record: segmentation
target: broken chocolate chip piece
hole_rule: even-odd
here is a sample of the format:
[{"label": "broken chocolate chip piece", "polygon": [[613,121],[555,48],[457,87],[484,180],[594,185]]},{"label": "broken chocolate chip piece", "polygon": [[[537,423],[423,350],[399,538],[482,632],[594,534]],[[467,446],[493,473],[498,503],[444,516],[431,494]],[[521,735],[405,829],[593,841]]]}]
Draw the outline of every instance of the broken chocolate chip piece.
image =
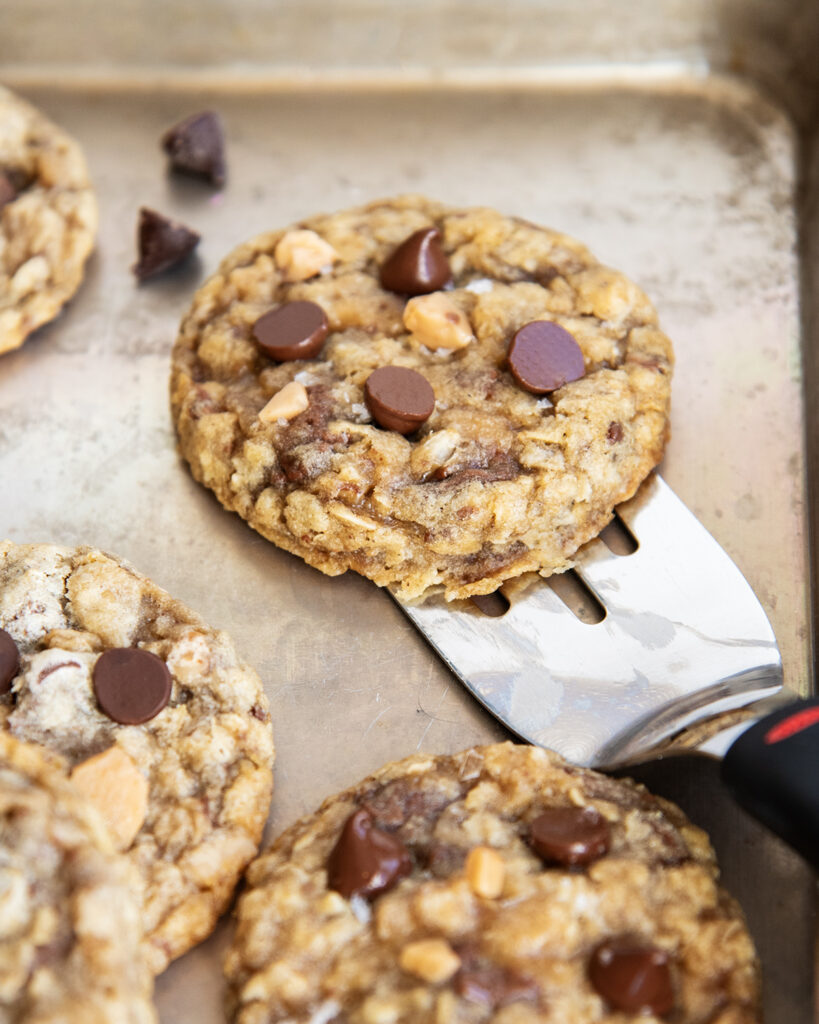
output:
[{"label": "broken chocolate chip piece", "polygon": [[452,280],[451,269],[447,258],[440,244],[440,232],[435,226],[419,230],[411,235],[392,252],[380,269],[380,284],[387,290],[411,296],[427,294],[441,289]]},{"label": "broken chocolate chip piece", "polygon": [[95,663],[92,677],[94,691],[101,710],[113,721],[126,725],[141,724],[154,718],[167,704],[170,698],[172,683],[171,675],[165,662],[151,652],[138,648],[113,648],[104,652]]},{"label": "broken chocolate chip piece", "polygon": [[426,421],[434,410],[435,396],[432,387],[423,375],[412,369],[396,366],[386,366],[375,370],[367,379],[364,389],[364,396],[366,405],[377,424],[385,429],[394,430],[402,434],[412,433]]},{"label": "broken chocolate chip piece", "polygon": [[140,281],[160,273],[178,264],[192,252],[200,240],[200,235],[179,222],[166,217],[152,210],[142,207],[139,212],[138,235],[138,261],[133,267],[133,272]]},{"label": "broken chocolate chip piece", "polygon": [[17,191],[9,176],[7,176],[4,172],[0,171],[0,208],[14,200],[17,196]]},{"label": "broken chocolate chip piece", "polygon": [[224,185],[226,174],[223,131],[220,119],[212,110],[192,115],[170,128],[162,137],[161,144],[164,151],[169,155],[172,169],[179,172],[205,178],[217,186]]},{"label": "broken chocolate chip piece", "polygon": [[16,645],[10,634],[5,629],[0,629],[0,695],[9,692],[13,681],[19,670],[19,653]]},{"label": "broken chocolate chip piece", "polygon": [[584,865],[596,860],[607,852],[610,844],[610,827],[605,818],[593,808],[567,807],[557,807],[546,810],[533,821],[530,828],[530,844],[537,854],[546,861],[569,866]]},{"label": "broken chocolate chip piece", "polygon": [[613,1009],[632,1014],[650,1014],[663,1017],[674,1008],[674,994],[668,954],[659,948],[642,944],[637,940],[621,937],[605,941],[595,948],[589,964],[589,978],[594,988]]},{"label": "broken chocolate chip piece", "polygon": [[582,351],[573,336],[558,324],[550,321],[534,321],[525,325],[517,331],[509,348],[507,359],[508,368],[519,385],[526,390],[538,394],[548,393],[584,376],[585,366]]},{"label": "broken chocolate chip piece", "polygon": [[285,303],[261,316],[253,325],[253,336],[264,353],[278,362],[313,358],[319,354],[329,331],[328,319],[323,309],[314,302],[299,300]]},{"label": "broken chocolate chip piece", "polygon": [[352,813],[344,824],[339,838],[329,856],[327,867],[329,887],[348,899],[355,895],[373,897],[390,889],[411,870],[411,861],[407,850],[401,842],[374,825],[372,815],[363,807]]}]

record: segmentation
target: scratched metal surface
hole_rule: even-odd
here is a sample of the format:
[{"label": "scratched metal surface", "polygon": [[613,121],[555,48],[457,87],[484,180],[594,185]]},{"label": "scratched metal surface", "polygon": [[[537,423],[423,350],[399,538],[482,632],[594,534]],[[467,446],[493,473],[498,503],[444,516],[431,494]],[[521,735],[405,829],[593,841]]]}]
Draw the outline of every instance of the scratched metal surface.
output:
[{"label": "scratched metal surface", "polygon": [[[328,579],[266,543],[194,483],[176,455],[167,406],[168,357],[178,320],[194,289],[229,249],[261,228],[400,191],[419,190],[454,204],[486,203],[576,234],[604,260],[630,273],[653,297],[677,351],[672,438],[663,475],[741,566],[771,618],[783,655],[787,685],[802,693],[811,687],[799,309],[794,135],[790,119],[752,88],[717,76],[661,77],[637,87],[613,87],[598,71],[589,81],[549,84],[396,88],[374,81],[367,90],[255,83],[219,90],[133,88],[132,82],[83,85],[21,78],[22,90],[83,141],[99,192],[103,217],[99,245],[83,290],[60,319],[0,362],[0,533],[18,541],[90,543],[120,554],[232,636],[264,679],[274,710],[278,757],[270,834],[387,760],[418,750],[447,751],[502,737],[502,730],[463,692],[386,594],[355,576]],[[808,1024],[811,1013],[813,880],[799,860],[727,807],[715,779],[681,767],[660,780],[712,834],[726,866],[724,879],[745,905],[765,966],[768,1021]],[[166,175],[156,139],[176,118],[208,105],[220,110],[228,131],[230,181],[222,194]],[[225,923],[212,939],[174,965],[158,981],[157,997],[163,1024],[221,1022],[219,960],[230,927]],[[143,203],[178,217],[203,233],[198,259],[174,274],[137,288],[131,276],[136,210]]]}]

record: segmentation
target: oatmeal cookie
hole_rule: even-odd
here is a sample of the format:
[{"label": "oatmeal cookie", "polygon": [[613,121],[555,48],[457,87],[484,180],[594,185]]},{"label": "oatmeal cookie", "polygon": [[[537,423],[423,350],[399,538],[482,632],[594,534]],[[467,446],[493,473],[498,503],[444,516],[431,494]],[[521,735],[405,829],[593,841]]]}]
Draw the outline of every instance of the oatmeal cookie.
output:
[{"label": "oatmeal cookie", "polygon": [[276,1021],[309,1022],[448,1024],[591,1024],[673,1021],[677,1024],[759,1024],[758,964],[738,905],[719,885],[717,866],[708,838],[675,807],[637,785],[573,766],[545,749],[506,743],[468,750],[453,756],[414,756],[393,764],[324,803],[318,812],[293,825],[247,869],[248,887],[239,901],[237,930],[226,960],[230,1010],[238,1024],[271,1024]]},{"label": "oatmeal cookie", "polygon": [[81,285],[86,260],[92,249],[97,228],[97,203],[88,175],[84,157],[77,142],[28,103],[0,85],[0,353],[19,347],[33,330],[53,319]]},{"label": "oatmeal cookie", "polygon": [[74,549],[0,542],[0,726],[22,740],[40,743],[58,757],[75,785],[94,802],[106,820],[113,842],[139,870],[148,960],[155,972],[209,934],[228,902],[241,872],[256,852],[269,806],[272,784],[273,741],[267,700],[257,674],[239,659],[231,640],[121,561],[88,547]]},{"label": "oatmeal cookie", "polygon": [[262,235],[235,250],[197,294],[183,321],[172,357],[172,409],[181,449],[195,477],[264,536],[331,576],[352,569],[383,585],[396,585],[403,599],[442,589],[449,599],[492,592],[504,580],[535,570],[545,575],[567,568],[576,549],[606,526],[615,505],[630,496],[662,456],[668,428],[672,350],[644,293],[624,276],[599,264],[583,245],[564,235],[487,209],[453,209],[412,195],[310,220]]},{"label": "oatmeal cookie", "polygon": [[7,1024],[155,1024],[157,1019],[151,1001],[153,977],[140,952],[140,910],[132,892],[133,868],[113,850],[104,822],[42,750],[0,732],[0,1020]]}]

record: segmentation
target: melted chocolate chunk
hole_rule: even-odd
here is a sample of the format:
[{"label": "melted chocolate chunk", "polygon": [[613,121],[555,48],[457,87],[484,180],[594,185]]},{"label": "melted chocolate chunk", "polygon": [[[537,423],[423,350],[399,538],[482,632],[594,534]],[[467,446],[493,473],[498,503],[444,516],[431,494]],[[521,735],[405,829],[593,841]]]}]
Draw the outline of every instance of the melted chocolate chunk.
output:
[{"label": "melted chocolate chunk", "polygon": [[453,982],[454,991],[465,1000],[494,1010],[517,1001],[537,1002],[541,993],[536,982],[511,969],[499,965],[482,956],[475,947],[465,946],[457,949],[462,965]]},{"label": "melted chocolate chunk", "polygon": [[433,226],[415,232],[396,248],[380,268],[380,284],[387,290],[411,296],[415,296],[438,291],[452,280],[449,262],[440,244],[440,231]]},{"label": "melted chocolate chunk", "polygon": [[570,866],[585,865],[606,854],[610,844],[610,826],[604,817],[594,808],[558,807],[546,810],[533,821],[530,828],[530,844],[535,851],[544,861]]},{"label": "melted chocolate chunk", "polygon": [[532,321],[517,331],[509,348],[507,360],[510,372],[521,387],[536,394],[548,393],[584,376],[585,366],[582,352],[573,335],[552,321]]},{"label": "melted chocolate chunk", "polygon": [[280,362],[313,358],[319,354],[329,331],[329,323],[323,309],[314,302],[300,300],[288,302],[266,313],[254,323],[253,335],[261,350],[272,359]]},{"label": "melted chocolate chunk", "polygon": [[12,182],[11,178],[2,171],[0,171],[0,208],[14,200],[17,196],[17,191]]},{"label": "melted chocolate chunk", "polygon": [[594,988],[612,1008],[629,1013],[651,1013],[658,1016],[666,1016],[674,1007],[674,994],[668,953],[658,948],[644,944],[627,937],[620,937],[605,941],[596,947],[591,957],[589,965],[589,978]]},{"label": "melted chocolate chunk", "polygon": [[132,269],[137,278],[141,281],[176,266],[192,252],[200,240],[200,235],[179,222],[166,217],[148,208],[141,208],[139,212],[138,235],[138,261]]},{"label": "melted chocolate chunk", "polygon": [[386,366],[375,370],[367,379],[364,389],[365,404],[379,426],[403,434],[412,433],[426,421],[434,410],[435,396],[432,387],[423,375],[412,369],[396,366]]},{"label": "melted chocolate chunk", "polygon": [[345,823],[338,840],[329,856],[327,867],[329,887],[348,899],[355,895],[371,898],[392,888],[401,878],[410,873],[412,865],[409,853],[401,842],[375,826],[371,814],[366,809],[362,808],[351,814]]},{"label": "melted chocolate chunk", "polygon": [[16,645],[10,634],[5,629],[0,629],[0,695],[10,692],[12,683],[19,670],[19,653]]},{"label": "melted chocolate chunk", "polygon": [[172,682],[170,673],[165,662],[150,652],[137,648],[115,648],[106,651],[99,657],[93,671],[93,687],[101,710],[114,721],[126,725],[141,724],[155,717],[167,704],[170,698]]},{"label": "melted chocolate chunk", "polygon": [[191,116],[175,125],[164,134],[161,140],[162,149],[169,155],[172,169],[179,172],[205,178],[215,185],[220,186],[224,183],[226,174],[223,132],[219,116],[210,110]]}]

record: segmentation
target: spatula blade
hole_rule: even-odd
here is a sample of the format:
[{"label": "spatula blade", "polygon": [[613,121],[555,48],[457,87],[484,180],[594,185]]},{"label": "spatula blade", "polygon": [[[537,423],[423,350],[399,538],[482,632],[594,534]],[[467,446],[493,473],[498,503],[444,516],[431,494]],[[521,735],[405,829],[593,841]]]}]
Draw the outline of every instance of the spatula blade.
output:
[{"label": "spatula blade", "polygon": [[735,564],[660,477],[652,475],[635,497],[616,510],[639,544],[633,555],[614,555],[600,538],[585,546],[576,559],[576,571],[606,611],[599,624],[580,621],[543,580],[512,598],[506,614],[492,618],[467,605],[453,606],[436,597],[418,605],[400,605],[449,666],[485,707],[521,738],[548,747],[579,764],[608,767],[643,757],[662,740],[710,715],[743,706],[782,687],[781,659],[772,629],[759,601]]}]

